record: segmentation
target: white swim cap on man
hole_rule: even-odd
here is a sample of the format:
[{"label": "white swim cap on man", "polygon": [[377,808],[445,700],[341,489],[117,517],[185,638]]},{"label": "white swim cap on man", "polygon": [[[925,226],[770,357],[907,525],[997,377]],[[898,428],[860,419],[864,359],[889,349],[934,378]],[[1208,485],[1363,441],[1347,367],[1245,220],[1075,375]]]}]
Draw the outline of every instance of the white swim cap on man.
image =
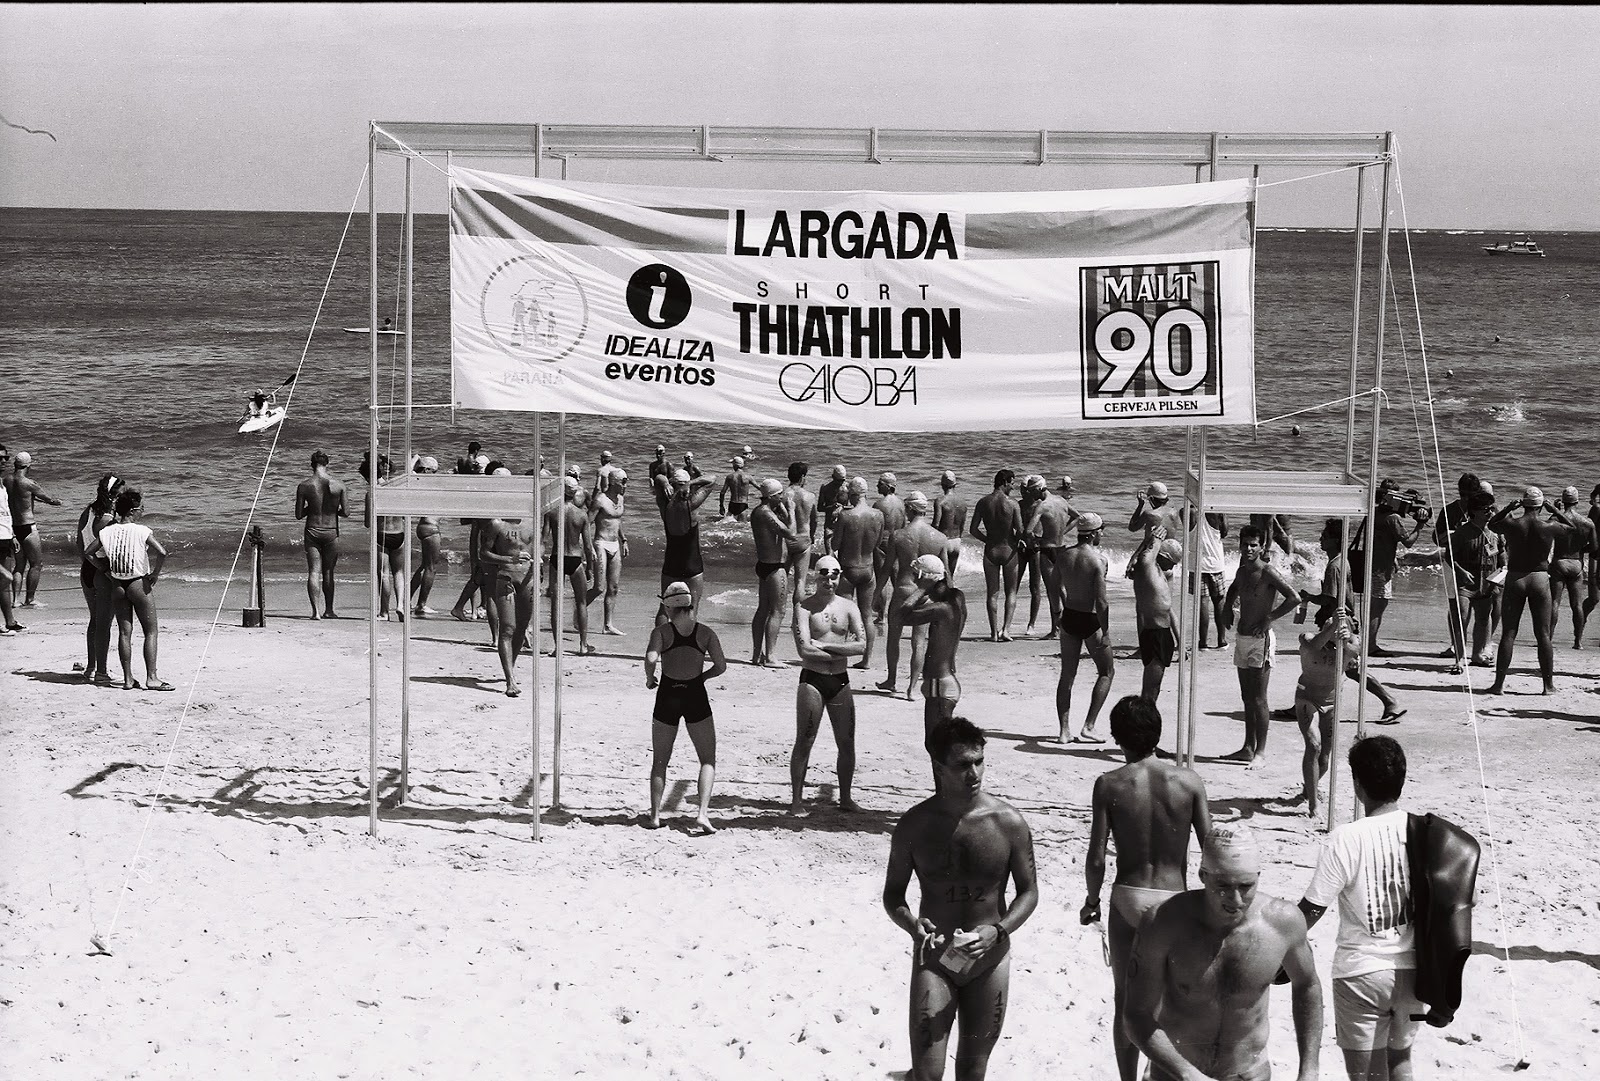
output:
[{"label": "white swim cap on man", "polygon": [[691,482],[691,477],[687,470],[679,468],[673,471],[671,479],[673,483],[687,484]]},{"label": "white swim cap on man", "polygon": [[603,450],[600,454],[600,456],[602,463],[607,463],[612,459],[613,455],[610,450]]},{"label": "white swim cap on man", "polygon": [[1253,831],[1248,826],[1230,823],[1213,827],[1202,850],[1200,870],[1214,874],[1231,875],[1259,874],[1261,869],[1258,845]]},{"label": "white swim cap on man", "polygon": [[835,571],[842,571],[842,566],[839,560],[834,556],[830,554],[826,554],[819,558],[814,565],[815,569],[818,571],[830,570]]},{"label": "white swim cap on man", "polygon": [[897,479],[894,473],[890,472],[883,472],[878,479],[878,483],[886,485],[892,488],[897,485]]},{"label": "white swim cap on man", "polygon": [[657,444],[654,449],[656,453],[665,453],[667,448],[663,445]]},{"label": "white swim cap on man", "polygon": [[416,464],[416,468],[420,471],[429,472],[437,472],[439,468],[436,458],[429,456],[424,456],[419,458]]},{"label": "white swim cap on man", "polygon": [[957,476],[953,470],[947,470],[942,473],[940,478],[941,484],[953,485],[957,483]]},{"label": "white swim cap on man", "polygon": [[781,494],[783,490],[783,484],[774,478],[765,478],[760,485],[760,491],[763,498],[769,498]]},{"label": "white swim cap on man", "polygon": [[1145,495],[1150,499],[1164,499],[1168,498],[1168,491],[1164,483],[1153,481],[1146,486]]},{"label": "white swim cap on man", "polygon": [[660,598],[664,607],[671,609],[692,607],[694,603],[692,591],[686,583],[680,581],[670,583]]},{"label": "white swim cap on man", "polygon": [[[491,475],[494,476],[511,476],[512,474],[509,468],[502,466],[496,468]],[[569,477],[568,482],[575,487],[577,482],[572,482]]]},{"label": "white swim cap on man", "polygon": [[1183,556],[1183,547],[1177,540],[1169,538],[1162,541],[1158,549],[1158,555],[1166,558],[1174,564],[1181,563]]},{"label": "white swim cap on man", "polygon": [[832,467],[831,474],[832,478],[836,480],[844,480],[847,476],[847,471],[844,465],[837,464]]},{"label": "white swim cap on man", "polygon": [[618,468],[611,472],[610,477],[613,482],[626,482],[628,479],[628,475],[625,470]]},{"label": "white swim cap on man", "polygon": [[730,459],[730,462],[736,469],[744,466],[745,462],[744,458],[736,455]]},{"label": "white swim cap on man", "polygon": [[905,506],[908,511],[918,511],[925,514],[931,511],[931,502],[927,496],[919,490],[913,490],[905,500]]},{"label": "white swim cap on man", "polygon": [[1522,506],[1529,509],[1536,509],[1543,506],[1546,501],[1542,490],[1534,486],[1529,486],[1525,490],[1521,500]]},{"label": "white swim cap on man", "polygon": [[1025,491],[1030,491],[1045,492],[1047,489],[1047,483],[1044,477],[1038,474],[1030,474],[1024,478],[1022,486]]},{"label": "white swim cap on man", "polygon": [[942,580],[946,578],[947,568],[943,560],[938,556],[930,554],[924,554],[916,558],[913,563],[913,573],[915,578],[925,581]]},{"label": "white swim cap on man", "polygon": [[33,460],[31,454],[25,451],[19,451],[14,456],[14,465],[18,468],[26,468],[30,466]]},{"label": "white swim cap on man", "polygon": [[1562,490],[1561,497],[1562,504],[1566,506],[1573,506],[1577,504],[1579,500],[1579,492],[1576,486],[1569,485]]},{"label": "white swim cap on man", "polygon": [[1102,530],[1104,526],[1101,516],[1093,512],[1089,512],[1082,515],[1076,520],[1079,533],[1088,533]]},{"label": "white swim cap on man", "polygon": [[850,480],[847,487],[850,492],[865,494],[868,490],[868,485],[866,481],[863,477],[858,476]]},{"label": "white swim cap on man", "polygon": [[1057,487],[1060,490],[1072,493],[1075,489],[1071,476],[1063,475]]}]

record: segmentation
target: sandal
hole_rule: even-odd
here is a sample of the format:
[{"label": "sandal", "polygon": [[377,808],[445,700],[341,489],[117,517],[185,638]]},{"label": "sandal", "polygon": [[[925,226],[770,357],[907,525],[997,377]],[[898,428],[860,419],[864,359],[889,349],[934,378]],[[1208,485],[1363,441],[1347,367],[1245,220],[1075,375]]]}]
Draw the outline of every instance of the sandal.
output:
[{"label": "sandal", "polygon": [[149,684],[144,688],[149,691],[168,692],[176,691],[176,687],[168,682],[162,681],[162,682]]},{"label": "sandal", "polygon": [[1399,724],[1400,720],[1409,711],[1404,709],[1399,709],[1386,712],[1374,723],[1385,725]]}]

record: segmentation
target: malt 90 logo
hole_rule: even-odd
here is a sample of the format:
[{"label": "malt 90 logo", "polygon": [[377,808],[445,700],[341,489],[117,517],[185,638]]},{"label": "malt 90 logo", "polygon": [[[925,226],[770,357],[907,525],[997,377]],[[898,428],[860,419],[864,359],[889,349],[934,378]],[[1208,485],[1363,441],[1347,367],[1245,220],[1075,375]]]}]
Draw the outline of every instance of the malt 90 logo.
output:
[{"label": "malt 90 logo", "polygon": [[[1127,408],[1109,408],[1111,401],[1143,400],[1150,404],[1137,412],[1172,412],[1178,403],[1161,399],[1218,399],[1221,387],[1218,262],[1206,262],[1081,268],[1082,342],[1085,418],[1101,418],[1135,411]],[[1183,412],[1212,412],[1188,402]]]}]

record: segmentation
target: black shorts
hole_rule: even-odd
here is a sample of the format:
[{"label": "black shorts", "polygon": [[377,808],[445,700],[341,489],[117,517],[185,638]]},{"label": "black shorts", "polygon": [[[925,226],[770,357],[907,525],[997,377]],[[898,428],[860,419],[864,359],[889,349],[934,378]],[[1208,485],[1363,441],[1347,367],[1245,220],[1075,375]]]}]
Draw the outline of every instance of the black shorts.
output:
[{"label": "black shorts", "polygon": [[782,562],[764,562],[758,561],[755,565],[755,570],[759,578],[764,580],[775,572],[784,569],[786,564]]},{"label": "black shorts", "polygon": [[1093,639],[1102,629],[1101,622],[1097,614],[1092,612],[1082,612],[1064,607],[1061,613],[1060,625],[1063,632],[1085,640]]},{"label": "black shorts", "polygon": [[[80,583],[83,589],[90,591],[94,590],[98,569],[94,564],[88,561],[82,561],[80,568]],[[0,549],[0,559],[7,553]],[[0,542],[1,546],[7,542]]]},{"label": "black shorts", "polygon": [[398,552],[403,549],[406,538],[405,533],[386,533],[382,535],[382,548],[387,552]]},{"label": "black shorts", "polygon": [[0,560],[6,560],[12,558],[16,551],[16,543],[14,539],[8,538],[0,541]]},{"label": "black shorts", "polygon": [[583,565],[584,557],[580,555],[565,555],[563,562],[564,573],[568,578],[573,574]]},{"label": "black shorts", "polygon": [[748,508],[748,504],[743,502],[732,502],[728,504],[727,511],[728,515],[736,518],[744,514]]},{"label": "black shorts", "polygon": [[693,724],[712,719],[712,713],[703,676],[685,682],[664,677],[658,685],[656,700],[652,716],[655,721],[677,728],[681,720]]},{"label": "black shorts", "polygon": [[1174,629],[1169,627],[1144,628],[1139,631],[1138,642],[1139,656],[1142,663],[1156,662],[1163,666],[1170,666],[1179,648],[1179,639]]},{"label": "black shorts", "polygon": [[824,704],[830,703],[841,693],[850,687],[848,672],[825,673],[803,668],[799,681],[803,685],[814,686],[820,694]]},{"label": "black shorts", "polygon": [[18,523],[15,528],[16,538],[19,542],[28,538],[35,530],[35,523]]}]

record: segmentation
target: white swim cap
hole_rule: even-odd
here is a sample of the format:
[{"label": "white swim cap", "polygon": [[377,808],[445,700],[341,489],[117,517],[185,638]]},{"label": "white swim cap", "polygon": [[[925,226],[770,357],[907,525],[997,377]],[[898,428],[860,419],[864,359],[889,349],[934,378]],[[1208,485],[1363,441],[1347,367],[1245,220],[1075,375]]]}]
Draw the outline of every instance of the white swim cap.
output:
[{"label": "white swim cap", "polygon": [[1258,844],[1252,830],[1243,824],[1214,825],[1202,850],[1200,869],[1213,874],[1259,874],[1261,869]]},{"label": "white swim cap", "polygon": [[925,554],[917,557],[913,564],[913,571],[914,577],[920,580],[929,581],[946,579],[947,569],[945,562],[939,557],[931,554]]}]

